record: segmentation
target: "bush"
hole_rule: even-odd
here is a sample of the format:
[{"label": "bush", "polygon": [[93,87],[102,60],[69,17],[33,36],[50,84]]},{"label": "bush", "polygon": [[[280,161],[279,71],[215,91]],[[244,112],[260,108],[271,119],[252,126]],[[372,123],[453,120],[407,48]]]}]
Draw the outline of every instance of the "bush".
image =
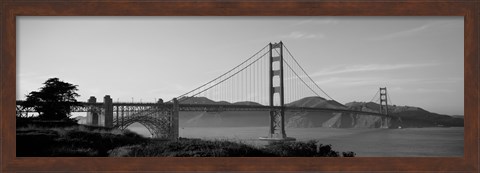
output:
[{"label": "bush", "polygon": [[226,141],[212,141],[196,139],[181,139],[177,141],[172,141],[152,140],[142,145],[129,146],[117,148],[109,152],[110,156],[123,156],[146,157],[164,157],[162,156],[172,157],[232,157],[236,156],[240,157],[251,156],[266,156],[264,155],[274,156],[259,149],[245,144],[237,143]]},{"label": "bush", "polygon": [[17,129],[17,156],[22,157],[27,156],[108,156],[108,151],[118,147],[143,143],[147,140],[139,135],[129,131],[124,131],[124,132],[114,129],[96,127],[82,126],[58,127],[52,128],[38,127],[30,125],[30,126]]},{"label": "bush", "polygon": [[339,153],[331,149],[331,145],[325,145],[319,144],[317,145],[318,141],[312,140],[305,142],[273,142],[269,144],[265,147],[266,150],[271,153],[278,156],[283,156],[283,157],[287,156],[292,157],[338,157]]},{"label": "bush", "polygon": [[[126,146],[113,149],[114,150],[109,151],[109,156],[120,157],[128,156],[133,157],[185,157],[270,157],[274,156],[295,157],[340,157],[339,153],[331,149],[331,145],[327,145],[317,144],[317,141],[297,142],[273,142],[264,147],[260,148],[255,147],[241,143],[237,143],[228,141],[223,141],[217,140],[213,141],[196,139],[181,139],[177,142],[171,141],[151,140],[148,142],[141,145]],[[352,152],[346,153],[344,151],[343,156],[348,157],[352,157],[356,154]]]},{"label": "bush", "polygon": [[[331,145],[323,145],[314,140],[303,142],[274,142],[270,143],[264,147],[256,147],[239,142],[234,142],[223,140],[216,140],[186,139],[182,138],[177,141],[169,141],[157,139],[147,139],[133,132],[101,127],[83,126],[56,127],[52,128],[40,127],[29,125],[30,126],[17,128],[17,157],[42,156],[107,156],[122,157],[126,156],[135,157],[239,157],[271,157],[275,156],[290,157],[338,157],[341,155],[336,151],[332,150]],[[354,157],[356,153],[350,152],[342,152],[342,157]]]},{"label": "bush", "polygon": [[58,138],[58,132],[51,130],[43,130],[39,131],[28,129],[21,131],[17,130],[16,143],[16,157],[31,156],[48,156],[52,152],[48,148],[52,147],[54,143],[54,139]]},{"label": "bush", "polygon": [[62,148],[58,148],[52,149],[52,153],[51,156],[55,156],[56,157],[60,156],[77,157],[89,157],[98,156],[99,154],[97,150],[90,148],[76,148],[64,147],[60,147]]},{"label": "bush", "polygon": [[318,156],[331,157],[339,157],[339,153],[331,149],[331,145],[330,144],[326,145],[319,144]]},{"label": "bush", "polygon": [[342,152],[343,157],[355,157],[356,153],[349,151],[351,152]]},{"label": "bush", "polygon": [[68,119],[69,120],[41,120],[36,117],[31,117],[25,118],[17,117],[16,120],[16,124],[17,128],[19,128],[31,126],[48,128],[61,127],[67,127],[78,126],[78,124],[76,120],[72,120]]}]

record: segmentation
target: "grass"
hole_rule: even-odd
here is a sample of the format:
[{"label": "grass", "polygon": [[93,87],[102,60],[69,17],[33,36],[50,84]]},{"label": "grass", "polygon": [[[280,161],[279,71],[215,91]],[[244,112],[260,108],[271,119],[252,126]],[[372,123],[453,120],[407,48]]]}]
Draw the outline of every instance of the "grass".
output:
[{"label": "grass", "polygon": [[182,138],[177,141],[165,141],[152,139],[148,142],[141,145],[126,146],[114,149],[110,152],[110,156],[118,157],[121,156],[146,157],[161,157],[165,156],[170,157],[174,156],[177,157],[223,157],[246,156],[275,156],[260,149],[245,144],[219,140],[212,141],[208,140]]},{"label": "grass", "polygon": [[241,142],[233,142],[225,140],[211,140],[191,139],[181,138],[177,141],[168,141],[156,139],[145,138],[131,131],[100,127],[96,127],[80,125],[64,126],[55,126],[51,127],[31,125],[25,125],[17,129],[17,157],[61,157],[66,156],[113,157],[278,157],[338,157],[342,156],[347,157],[352,157],[356,154],[352,152],[343,152],[341,155],[339,152],[332,150],[331,145],[325,145],[321,144],[317,141],[297,142],[277,142],[271,143],[263,147],[257,147],[245,144]]},{"label": "grass", "polygon": [[[170,141],[150,140],[149,142],[139,145],[135,145],[120,147],[110,151],[109,156],[116,157],[199,157],[280,157],[340,157],[339,152],[332,150],[331,145],[323,145],[314,140],[305,142],[277,142],[271,143],[263,147],[256,147],[246,144],[221,140],[213,140],[215,141],[196,139],[190,139],[182,138],[177,141]],[[350,152],[342,152],[342,156],[347,157],[354,157],[356,153]]]}]

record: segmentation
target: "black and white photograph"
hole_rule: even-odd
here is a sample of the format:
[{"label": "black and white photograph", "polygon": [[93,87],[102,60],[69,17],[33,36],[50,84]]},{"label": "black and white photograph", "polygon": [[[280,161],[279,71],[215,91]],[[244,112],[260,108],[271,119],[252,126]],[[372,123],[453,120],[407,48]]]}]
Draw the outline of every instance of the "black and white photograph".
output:
[{"label": "black and white photograph", "polygon": [[143,17],[83,16],[17,16],[16,22],[16,157],[464,157],[464,16],[366,17],[303,16],[241,17],[159,16]]}]

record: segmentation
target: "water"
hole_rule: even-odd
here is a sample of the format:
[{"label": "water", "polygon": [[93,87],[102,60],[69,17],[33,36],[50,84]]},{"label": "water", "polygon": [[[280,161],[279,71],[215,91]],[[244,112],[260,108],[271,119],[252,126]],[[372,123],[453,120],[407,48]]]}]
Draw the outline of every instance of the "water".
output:
[{"label": "water", "polygon": [[[287,136],[297,138],[297,141],[304,141],[313,139],[318,140],[323,144],[332,144],[333,149],[339,151],[353,151],[359,156],[378,156],[382,157],[395,156],[412,156],[416,157],[423,156],[435,156],[462,157],[464,152],[464,131],[463,127],[457,127],[453,128],[416,128],[394,129],[371,129],[353,128],[349,129],[327,128],[286,128]],[[186,127],[179,130],[180,137],[191,138],[214,139],[228,140],[238,142],[242,142],[259,146],[267,143],[264,141],[259,141],[258,137],[267,135],[268,127],[246,127],[224,128],[194,128]],[[147,129],[139,126],[130,126],[131,130],[146,136],[150,135]]]}]

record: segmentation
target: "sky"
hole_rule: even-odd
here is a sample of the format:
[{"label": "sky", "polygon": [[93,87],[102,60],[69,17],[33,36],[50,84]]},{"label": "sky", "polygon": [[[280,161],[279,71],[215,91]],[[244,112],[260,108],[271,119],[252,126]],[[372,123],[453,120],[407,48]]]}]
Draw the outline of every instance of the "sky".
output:
[{"label": "sky", "polygon": [[110,95],[114,101],[128,102],[132,101],[152,102],[160,98],[167,100],[185,93],[217,77],[248,58],[269,43],[282,41],[314,81],[333,98],[342,104],[354,101],[370,101],[380,87],[387,87],[390,98],[389,102],[401,106],[407,105],[420,107],[432,112],[451,115],[464,115],[464,17],[328,17],[324,16],[286,17],[59,17],[19,16],[17,20],[17,99],[23,100],[29,92],[38,90],[48,78],[57,77],[63,81],[78,85],[79,101],[86,101],[91,96],[95,96],[100,102],[104,95]]}]

